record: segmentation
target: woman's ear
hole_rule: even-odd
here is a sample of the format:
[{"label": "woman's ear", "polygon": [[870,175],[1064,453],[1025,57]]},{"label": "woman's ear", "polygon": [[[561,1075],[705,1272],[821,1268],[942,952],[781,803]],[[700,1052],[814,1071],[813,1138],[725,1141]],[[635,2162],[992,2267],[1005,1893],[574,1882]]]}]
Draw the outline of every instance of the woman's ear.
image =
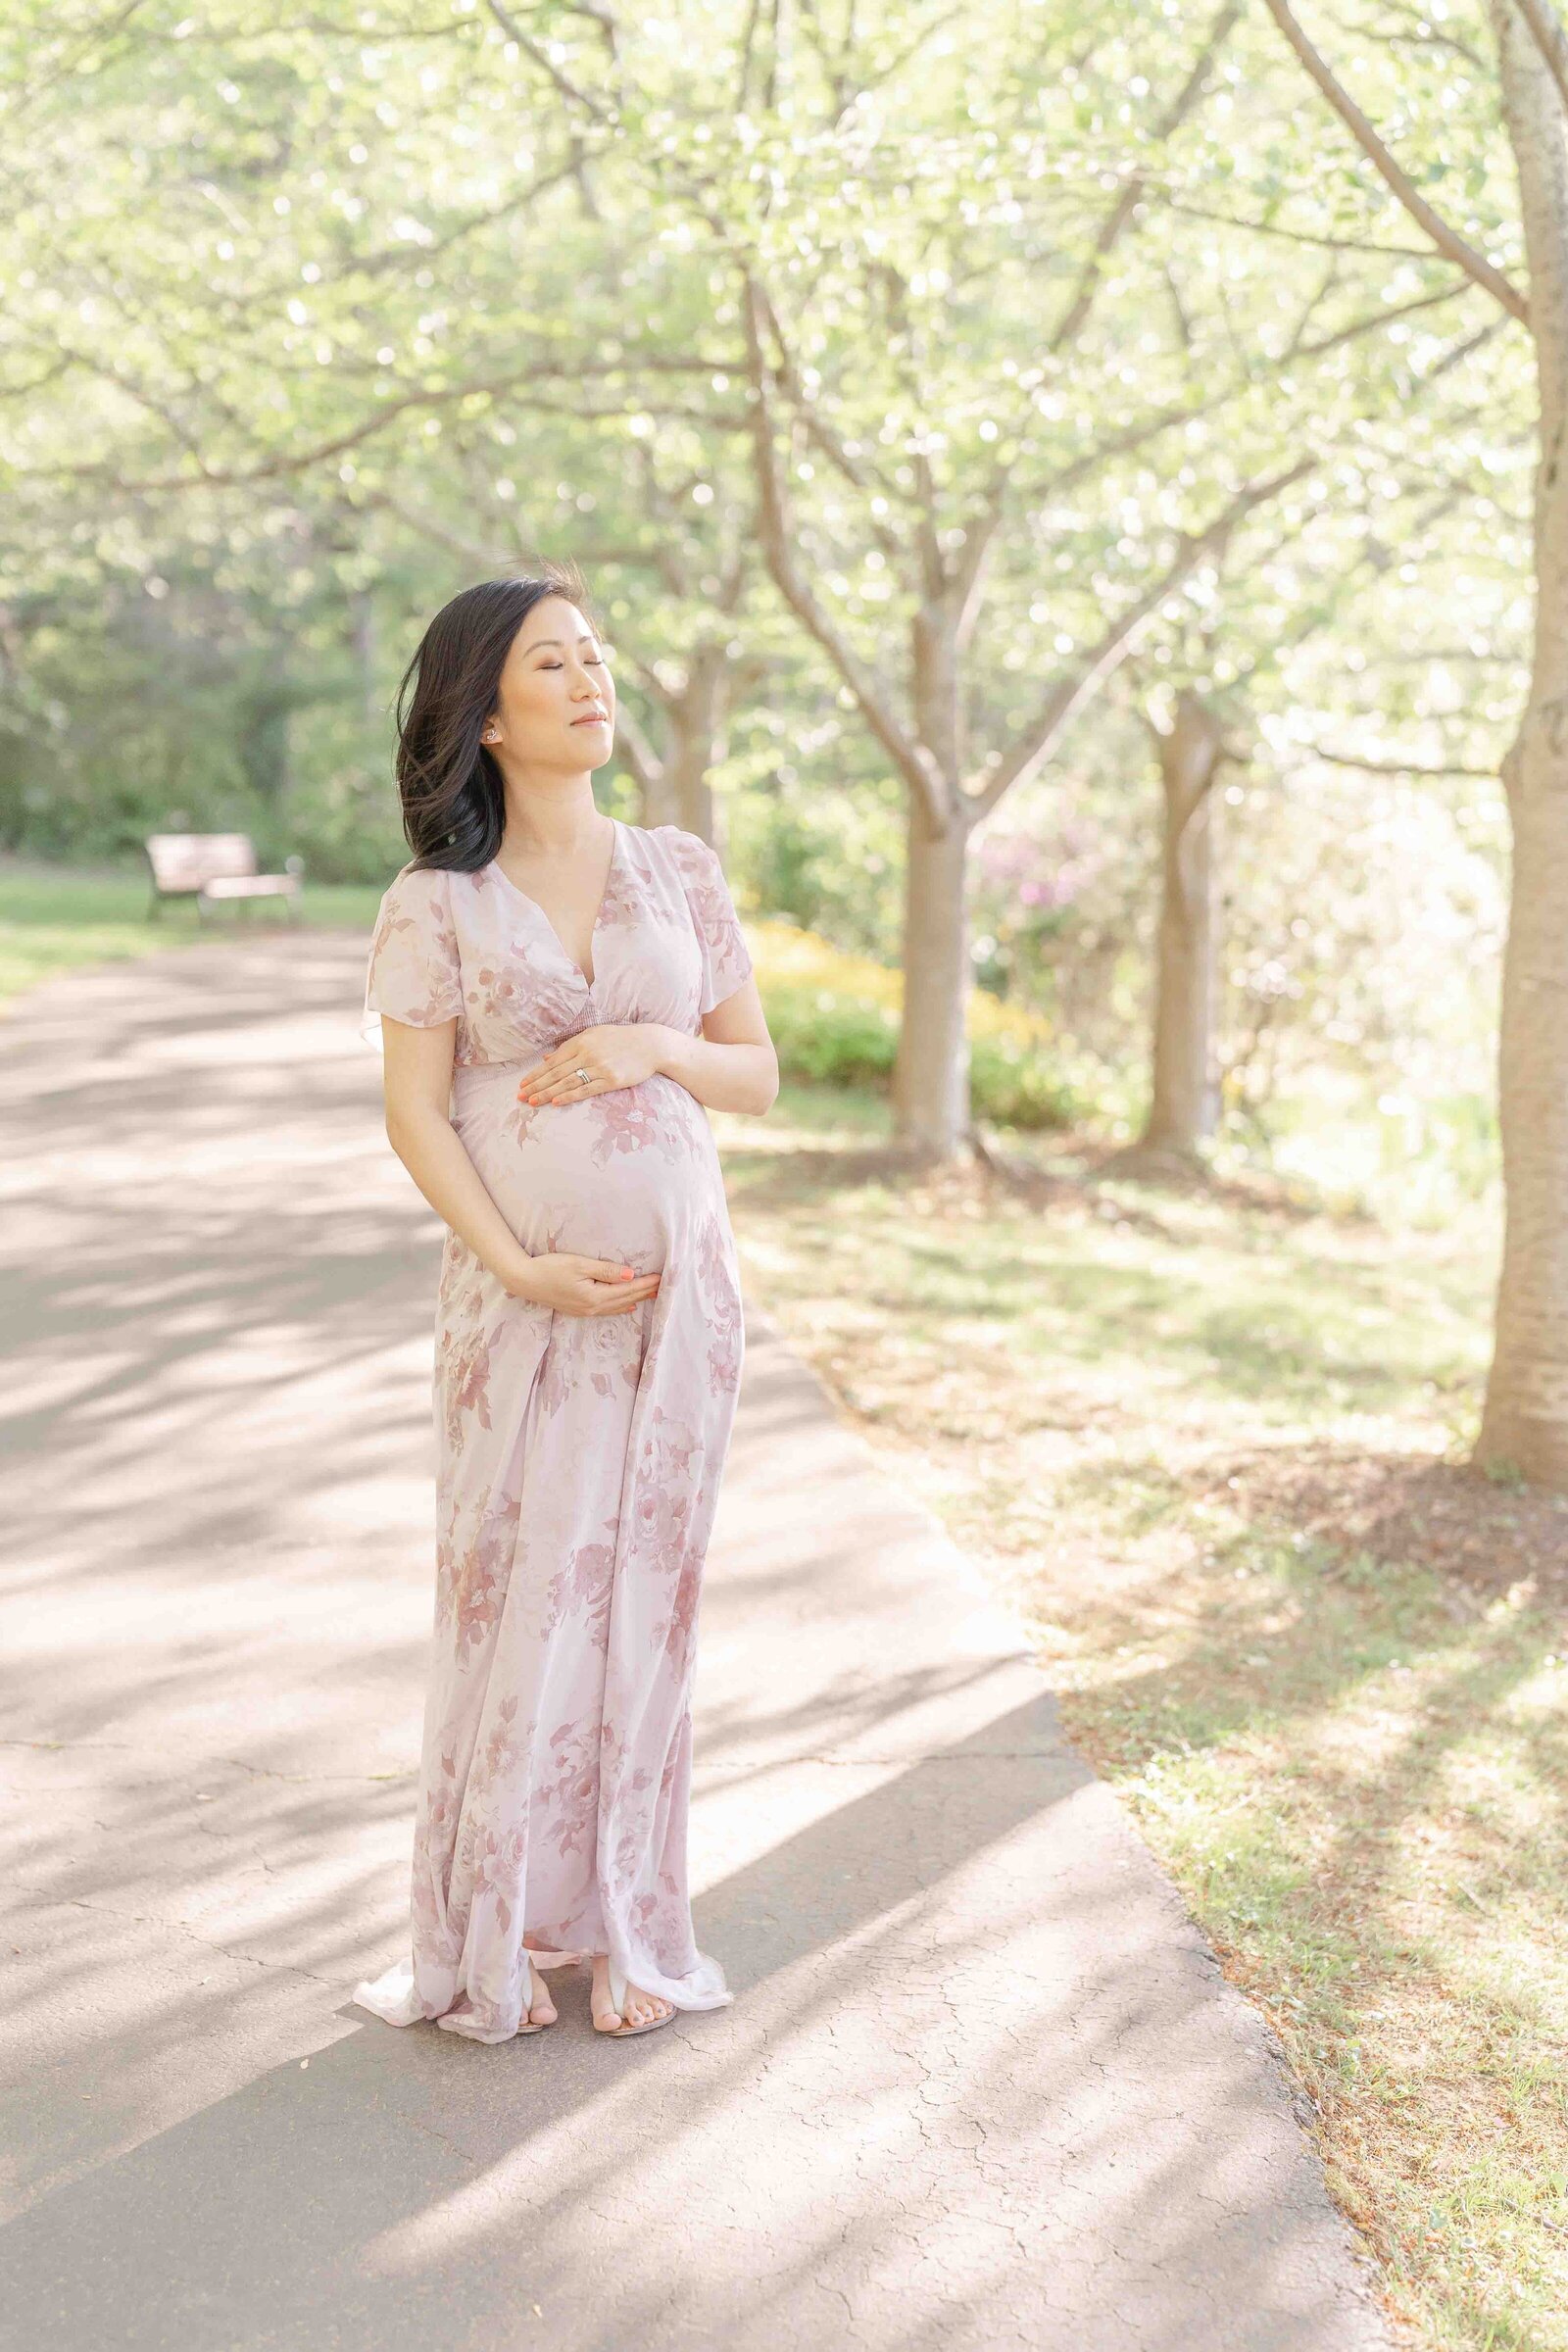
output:
[{"label": "woman's ear", "polygon": [[497,717],[493,714],[487,720],[481,732],[480,742],[484,745],[498,744],[502,738],[502,730]]}]

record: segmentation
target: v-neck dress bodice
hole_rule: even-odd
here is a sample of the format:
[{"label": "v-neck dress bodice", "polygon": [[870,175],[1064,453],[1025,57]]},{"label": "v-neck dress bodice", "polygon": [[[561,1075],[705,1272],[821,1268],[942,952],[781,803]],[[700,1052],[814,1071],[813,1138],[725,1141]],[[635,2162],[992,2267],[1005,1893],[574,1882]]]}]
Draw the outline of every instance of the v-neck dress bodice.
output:
[{"label": "v-neck dress bodice", "polygon": [[514,1297],[449,1228],[438,1280],[433,1398],[438,1445],[435,1616],[415,1836],[412,1954],[355,1996],[393,2024],[427,2018],[480,2040],[514,2034],[530,2004],[528,1966],[605,1950],[629,1981],[694,2010],[729,2000],[721,1966],[696,1949],[685,1857],[697,1614],[702,1569],[737,1397],[744,1343],[738,1269],[716,1149],[704,1105],[664,1073],[572,1102],[529,1104],[516,1099],[520,1070],[597,1023],[660,1022],[700,1035],[702,1016],[740,986],[753,967],[717,856],[701,838],[676,827],[617,823],[616,853],[594,930],[590,984],[540,907],[493,865],[471,872],[406,866],[384,895],[371,937],[362,1032],[381,1014],[419,1027],[456,1019],[450,1117],[486,1188],[529,1254],[565,1250],[663,1273],[658,1296],[621,1314],[572,1317]]},{"label": "v-neck dress bodice", "polygon": [[[616,890],[622,859],[622,826],[618,820],[612,819],[612,853],[606,883],[592,928],[589,961],[596,967],[590,974],[567,956],[579,977],[591,989],[598,983],[597,943],[600,926]],[[537,901],[508,877],[498,858],[491,860],[484,872],[514,894],[522,906],[543,920],[564,956],[567,953],[554,923]]]}]

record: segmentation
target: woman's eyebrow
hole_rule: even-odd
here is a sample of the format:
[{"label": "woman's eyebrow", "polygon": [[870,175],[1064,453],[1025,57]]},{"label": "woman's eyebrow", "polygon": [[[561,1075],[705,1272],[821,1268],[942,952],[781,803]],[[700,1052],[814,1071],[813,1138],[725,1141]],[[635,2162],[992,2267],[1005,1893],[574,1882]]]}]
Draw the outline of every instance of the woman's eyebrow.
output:
[{"label": "woman's eyebrow", "polygon": [[[561,646],[564,641],[553,638],[534,641],[526,651],[530,652],[548,645]],[[579,637],[578,644],[596,642],[594,636],[585,634]]]}]

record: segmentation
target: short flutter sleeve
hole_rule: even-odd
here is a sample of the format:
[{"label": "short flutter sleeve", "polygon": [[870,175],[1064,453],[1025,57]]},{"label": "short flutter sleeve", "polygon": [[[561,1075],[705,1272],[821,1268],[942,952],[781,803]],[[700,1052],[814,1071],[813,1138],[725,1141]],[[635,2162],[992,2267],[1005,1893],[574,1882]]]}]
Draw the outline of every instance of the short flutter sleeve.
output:
[{"label": "short flutter sleeve", "polygon": [[755,969],[718,856],[701,836],[671,825],[657,829],[668,843],[678,866],[703,957],[703,975],[699,1013],[705,1015],[738,989]]},{"label": "short flutter sleeve", "polygon": [[445,870],[409,867],[400,872],[382,898],[370,942],[360,1034],[367,1039],[382,1014],[414,1026],[436,1026],[461,1014],[463,1007],[460,956],[450,899],[450,876]]}]

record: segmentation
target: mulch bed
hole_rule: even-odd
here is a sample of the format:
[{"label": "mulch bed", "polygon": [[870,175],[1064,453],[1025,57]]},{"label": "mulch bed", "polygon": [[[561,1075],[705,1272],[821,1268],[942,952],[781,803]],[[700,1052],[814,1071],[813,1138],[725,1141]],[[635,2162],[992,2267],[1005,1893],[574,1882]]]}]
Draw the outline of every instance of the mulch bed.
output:
[{"label": "mulch bed", "polygon": [[1256,1449],[1221,1465],[1205,1467],[1200,1488],[1259,1520],[1282,1526],[1342,1558],[1361,1553],[1391,1564],[1422,1566],[1479,1595],[1504,1592],[1523,1583],[1533,1587],[1537,1599],[1568,1606],[1568,1497],[1538,1487],[1499,1485],[1467,1467],[1428,1456],[1382,1454],[1310,1444],[1287,1449]]}]

